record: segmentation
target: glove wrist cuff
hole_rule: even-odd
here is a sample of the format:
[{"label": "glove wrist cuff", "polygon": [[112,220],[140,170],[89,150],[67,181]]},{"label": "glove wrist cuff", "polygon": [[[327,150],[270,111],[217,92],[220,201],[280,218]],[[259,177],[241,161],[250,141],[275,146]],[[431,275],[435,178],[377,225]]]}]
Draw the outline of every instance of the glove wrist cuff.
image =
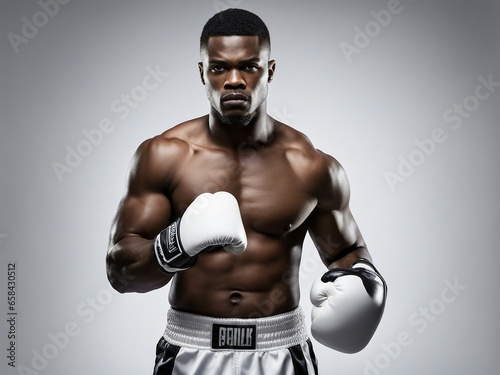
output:
[{"label": "glove wrist cuff", "polygon": [[362,268],[377,272],[378,274],[378,272],[374,265],[368,260],[364,258],[360,258],[353,263],[350,268]]},{"label": "glove wrist cuff", "polygon": [[361,258],[357,260],[352,264],[351,268],[363,268],[375,273],[381,280],[384,285],[386,285],[384,278],[382,276],[375,266],[368,260],[364,258]]},{"label": "glove wrist cuff", "polygon": [[184,250],[179,239],[179,230],[180,218],[163,230],[162,230],[154,240],[153,249],[157,261],[160,268],[168,273],[173,273],[187,269],[193,266],[196,262],[196,258],[190,257]]}]

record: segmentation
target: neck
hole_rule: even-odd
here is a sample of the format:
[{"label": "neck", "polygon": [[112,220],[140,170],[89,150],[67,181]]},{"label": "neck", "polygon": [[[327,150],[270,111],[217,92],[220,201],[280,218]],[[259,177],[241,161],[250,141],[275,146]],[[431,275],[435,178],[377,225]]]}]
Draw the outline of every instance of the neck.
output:
[{"label": "neck", "polygon": [[215,142],[221,145],[231,147],[237,149],[249,144],[260,144],[264,145],[268,143],[272,140],[275,126],[273,119],[267,115],[265,108],[259,108],[247,124],[230,124],[223,122],[217,112],[212,108],[208,118],[208,124],[210,133]]}]

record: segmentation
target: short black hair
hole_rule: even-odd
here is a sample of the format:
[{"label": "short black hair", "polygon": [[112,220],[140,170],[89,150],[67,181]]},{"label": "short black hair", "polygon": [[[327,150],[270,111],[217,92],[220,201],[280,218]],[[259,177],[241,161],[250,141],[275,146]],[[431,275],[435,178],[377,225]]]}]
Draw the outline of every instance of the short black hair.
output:
[{"label": "short black hair", "polygon": [[200,50],[207,48],[209,38],[215,36],[258,36],[259,42],[261,48],[266,48],[270,51],[271,44],[269,31],[266,25],[259,16],[246,10],[240,9],[230,8],[216,14],[208,20],[203,29],[200,39]]}]

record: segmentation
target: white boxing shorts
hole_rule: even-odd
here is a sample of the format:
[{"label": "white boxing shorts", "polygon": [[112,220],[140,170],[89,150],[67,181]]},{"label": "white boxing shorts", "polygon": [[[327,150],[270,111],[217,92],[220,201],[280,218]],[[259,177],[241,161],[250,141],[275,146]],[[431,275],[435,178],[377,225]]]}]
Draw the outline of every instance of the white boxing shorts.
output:
[{"label": "white boxing shorts", "polygon": [[153,375],[318,375],[316,358],[308,335],[303,312],[300,307],[292,311],[274,316],[254,319],[215,318],[181,312],[173,309],[169,310],[167,316],[167,326],[164,334],[157,345],[155,366]]}]

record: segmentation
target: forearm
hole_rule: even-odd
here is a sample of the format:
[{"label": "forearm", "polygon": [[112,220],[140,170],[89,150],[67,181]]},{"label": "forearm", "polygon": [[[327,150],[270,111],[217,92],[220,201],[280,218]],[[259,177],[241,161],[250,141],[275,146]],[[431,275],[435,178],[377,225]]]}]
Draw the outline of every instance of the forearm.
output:
[{"label": "forearm", "polygon": [[124,238],[109,248],[106,260],[108,279],[113,287],[120,293],[131,292],[143,293],[160,288],[167,284],[171,279],[173,275],[161,271],[154,256],[153,249],[153,241],[141,237],[135,236]]},{"label": "forearm", "polygon": [[336,268],[349,268],[356,261],[362,258],[372,261],[371,256],[366,246],[355,246],[344,251],[333,261],[328,264],[327,267],[330,270]]}]

